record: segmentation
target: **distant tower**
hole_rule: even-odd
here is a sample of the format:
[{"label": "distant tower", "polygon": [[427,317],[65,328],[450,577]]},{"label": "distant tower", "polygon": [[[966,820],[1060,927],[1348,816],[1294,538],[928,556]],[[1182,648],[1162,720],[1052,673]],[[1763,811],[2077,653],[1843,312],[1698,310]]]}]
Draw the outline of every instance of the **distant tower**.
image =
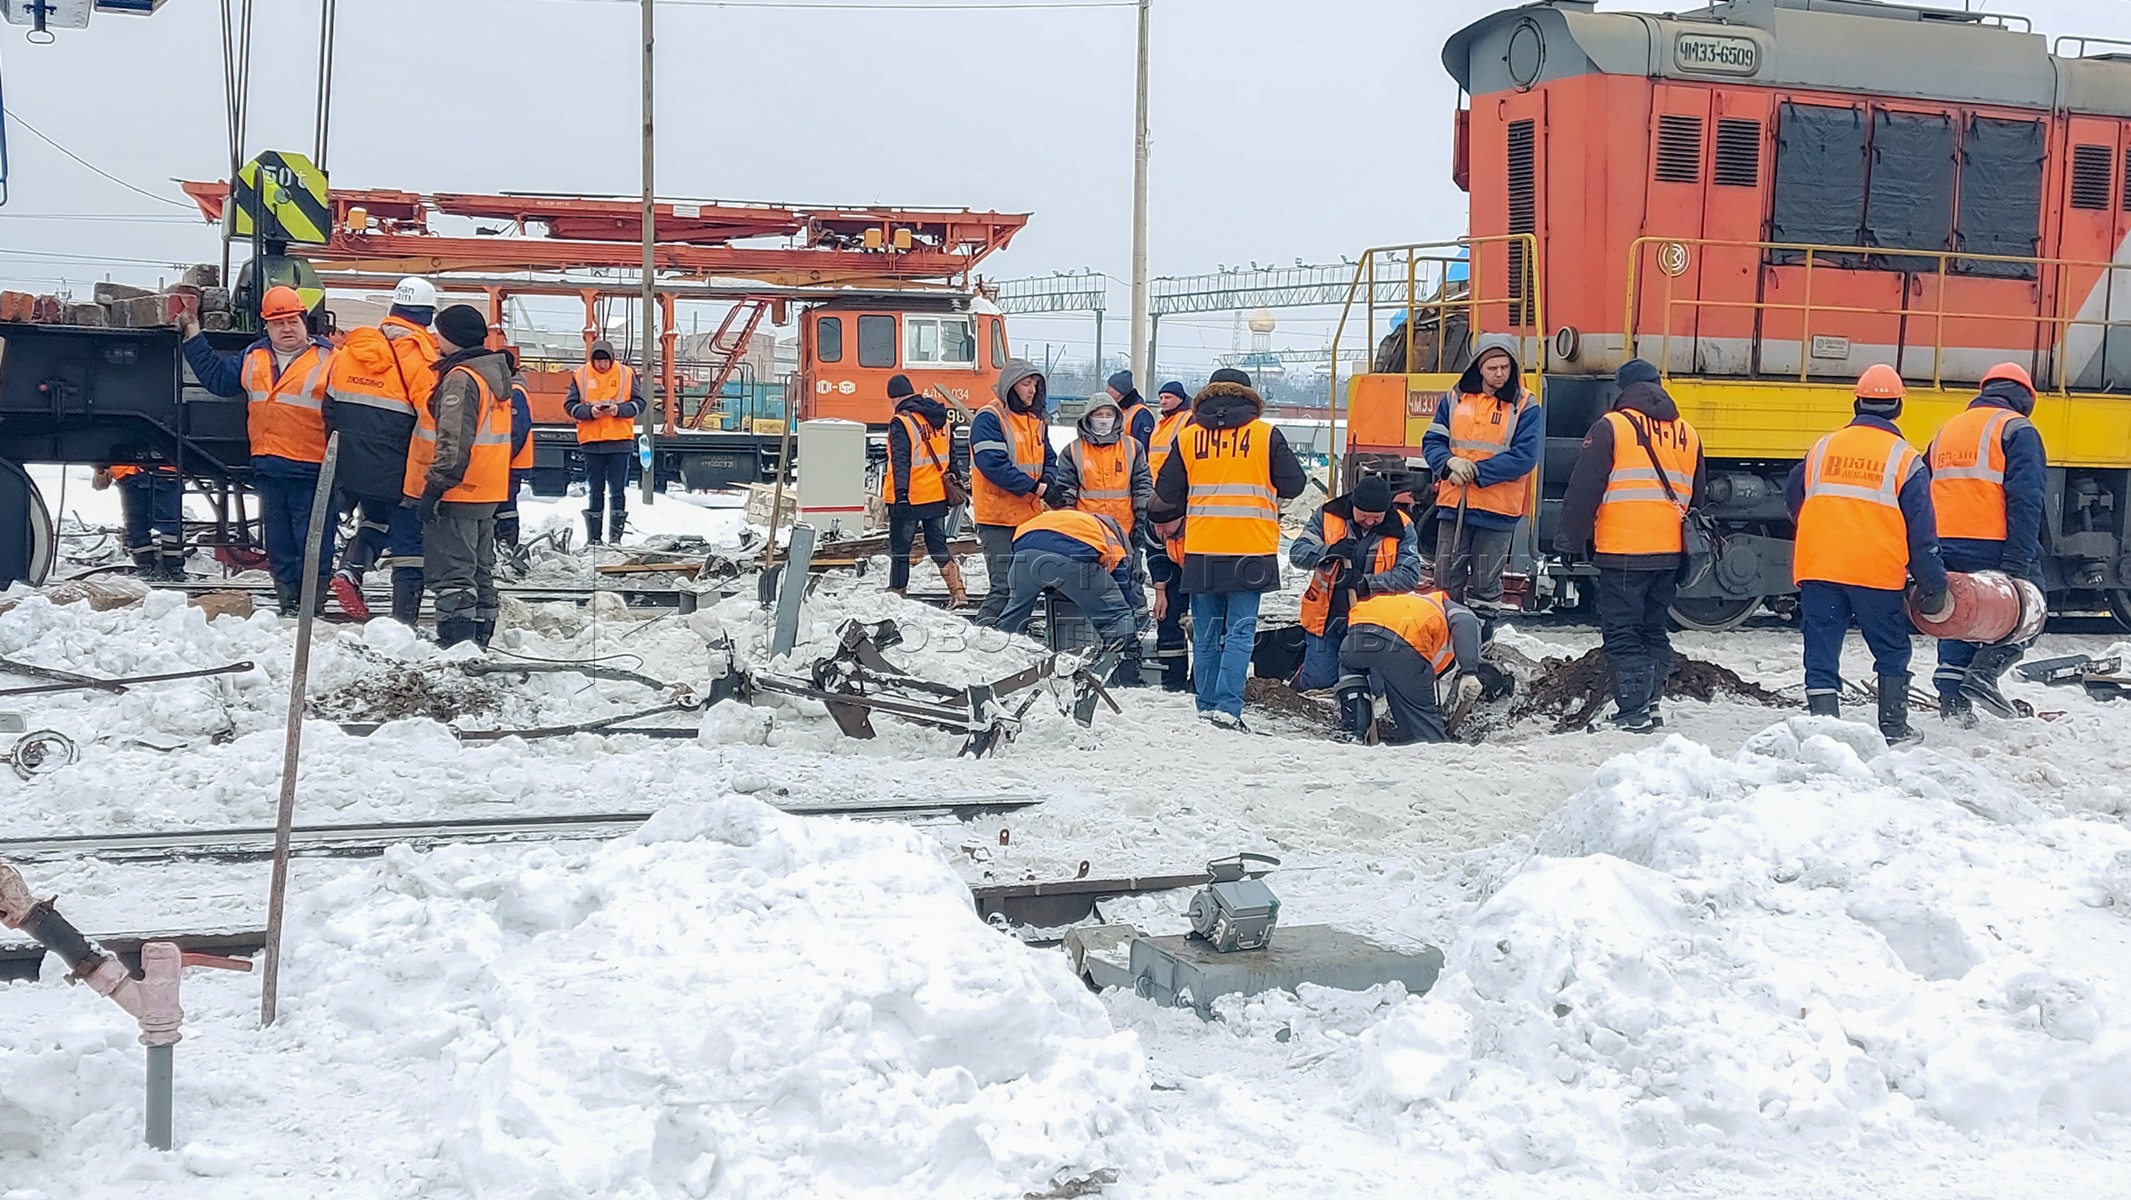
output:
[{"label": "distant tower", "polygon": [[1277,326],[1276,318],[1270,311],[1262,308],[1251,314],[1248,324],[1253,336],[1253,354],[1263,354],[1271,351],[1271,336]]}]

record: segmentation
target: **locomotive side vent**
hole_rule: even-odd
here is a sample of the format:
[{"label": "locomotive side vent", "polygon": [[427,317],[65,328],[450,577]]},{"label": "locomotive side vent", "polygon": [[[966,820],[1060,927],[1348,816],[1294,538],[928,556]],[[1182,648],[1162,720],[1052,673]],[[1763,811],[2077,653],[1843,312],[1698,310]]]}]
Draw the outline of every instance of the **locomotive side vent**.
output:
[{"label": "locomotive side vent", "polygon": [[1753,188],[1758,186],[1761,149],[1762,127],[1758,120],[1737,118],[1720,118],[1717,123],[1715,160],[1713,178],[1717,185]]},{"label": "locomotive side vent", "polygon": [[[1507,132],[1507,175],[1509,199],[1509,234],[1536,233],[1536,192],[1535,121],[1526,119],[1510,122]],[[1531,266],[1527,261],[1526,244],[1519,239],[1508,243],[1509,272],[1510,322],[1514,327],[1529,324],[1527,305]]]},{"label": "locomotive side vent", "polygon": [[2112,166],[2112,148],[2104,145],[2076,145],[2074,149],[2071,186],[2071,207],[2084,210],[2106,210],[2109,206]]},{"label": "locomotive side vent", "polygon": [[2127,153],[2124,160],[2123,169],[2123,186],[2121,204],[2124,211],[2131,212],[2131,153]]},{"label": "locomotive side vent", "polygon": [[1659,114],[1655,175],[1657,182],[1699,183],[1702,156],[1703,122],[1697,115]]}]

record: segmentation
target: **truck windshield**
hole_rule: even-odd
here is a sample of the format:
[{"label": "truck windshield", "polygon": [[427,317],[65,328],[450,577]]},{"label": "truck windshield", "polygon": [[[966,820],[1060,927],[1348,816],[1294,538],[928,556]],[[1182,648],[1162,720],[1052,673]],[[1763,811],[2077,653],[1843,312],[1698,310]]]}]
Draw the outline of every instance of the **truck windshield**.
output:
[{"label": "truck windshield", "polygon": [[976,361],[976,343],[971,320],[966,317],[929,317],[905,316],[906,344],[905,362],[910,365],[925,364],[956,366],[974,366]]}]

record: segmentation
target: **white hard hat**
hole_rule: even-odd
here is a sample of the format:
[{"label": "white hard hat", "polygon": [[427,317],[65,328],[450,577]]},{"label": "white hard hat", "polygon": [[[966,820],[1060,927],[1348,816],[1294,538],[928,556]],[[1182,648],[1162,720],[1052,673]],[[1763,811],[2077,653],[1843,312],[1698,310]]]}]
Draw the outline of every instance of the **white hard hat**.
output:
[{"label": "white hard hat", "polygon": [[392,302],[395,306],[433,308],[438,305],[438,293],[433,284],[421,277],[406,277],[399,282],[392,295]]}]

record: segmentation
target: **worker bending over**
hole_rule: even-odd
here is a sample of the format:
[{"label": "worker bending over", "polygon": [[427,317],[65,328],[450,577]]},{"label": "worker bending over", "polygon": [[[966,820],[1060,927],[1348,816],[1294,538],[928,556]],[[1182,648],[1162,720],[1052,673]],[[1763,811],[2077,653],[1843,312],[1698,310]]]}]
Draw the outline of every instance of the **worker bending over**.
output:
[{"label": "worker bending over", "polygon": [[1914,578],[1919,610],[1937,618],[1949,605],[1945,570],[1938,546],[1929,467],[1893,424],[1901,413],[1905,386],[1894,368],[1881,364],[1868,368],[1857,382],[1853,422],[1819,440],[1786,480],[1786,501],[1796,523],[1793,580],[1799,585],[1808,708],[1816,715],[1840,716],[1840,653],[1848,626],[1854,619],[1876,663],[1879,728],[1890,744],[1915,738],[1907,719],[1911,626],[1903,605],[1905,582]]},{"label": "worker bending over", "polygon": [[1047,499],[1054,505],[1110,517],[1125,533],[1132,581],[1126,590],[1137,623],[1142,623],[1148,609],[1137,532],[1145,524],[1154,490],[1145,447],[1128,432],[1128,415],[1120,404],[1106,397],[1093,400],[1078,422],[1076,440],[1056,457],[1053,488]]},{"label": "worker bending over", "polygon": [[1010,598],[997,628],[1011,635],[1024,631],[1039,597],[1049,588],[1066,596],[1094,626],[1107,654],[1116,655],[1116,666],[1109,682],[1122,686],[1140,685],[1139,657],[1132,612],[1125,593],[1133,584],[1126,536],[1113,518],[1075,510],[1057,509],[1036,515],[1016,529],[1010,569]]},{"label": "worker bending over", "polygon": [[577,438],[587,477],[587,508],[584,513],[589,543],[620,543],[626,528],[628,470],[635,453],[636,420],[645,409],[640,377],[634,367],[617,361],[612,343],[602,339],[594,343],[587,364],[575,371],[564,402],[565,413],[577,423]]},{"label": "worker bending over", "polygon": [[951,607],[967,604],[966,588],[958,566],[949,553],[946,523],[951,507],[950,490],[964,490],[953,470],[948,410],[940,401],[917,393],[906,376],[898,373],[888,380],[887,395],[896,406],[888,433],[888,457],[882,480],[882,496],[889,518],[890,591],[902,596],[908,592],[911,553],[917,535],[922,532],[928,554],[948,587]]},{"label": "worker bending over", "polygon": [[493,575],[495,554],[495,510],[507,493],[511,453],[510,372],[505,354],[486,348],[487,324],[481,312],[469,306],[455,305],[437,313],[436,326],[443,357],[437,364],[439,380],[427,403],[419,407],[402,490],[422,521],[426,584],[434,596],[437,641],[446,647],[470,640],[486,647],[494,632],[499,606]]},{"label": "worker bending over", "polygon": [[1332,687],[1339,677],[1339,647],[1347,629],[1349,608],[1357,601],[1372,596],[1414,591],[1420,577],[1419,542],[1411,519],[1395,505],[1389,483],[1380,476],[1363,478],[1352,491],[1323,504],[1290,546],[1289,565],[1311,572],[1301,600],[1300,619],[1306,638],[1305,657],[1291,684],[1297,691]]},{"label": "worker bending over", "polygon": [[1660,703],[1674,658],[1669,638],[1669,610],[1676,593],[1684,556],[1683,519],[1704,496],[1708,474],[1699,436],[1661,386],[1657,367],[1644,359],[1631,359],[1615,376],[1620,388],[1609,409],[1584,437],[1557,523],[1556,550],[1571,562],[1590,554],[1598,570],[1597,617],[1604,648],[1613,676],[1615,706],[1608,720],[1617,728],[1644,733],[1662,726]]},{"label": "worker bending over", "polygon": [[1007,609],[1017,527],[1043,512],[1056,459],[1046,431],[1047,385],[1044,375],[1025,360],[1011,359],[1005,365],[995,386],[996,399],[976,413],[970,424],[973,516],[988,575],[987,593],[974,620],[977,625],[996,626]]},{"label": "worker bending over", "polygon": [[[252,485],[260,498],[265,550],[281,616],[296,616],[301,603],[305,553],[326,440],[323,410],[335,353],[328,343],[308,332],[305,306],[295,289],[276,285],[260,299],[265,335],[235,355],[215,351],[190,315],[180,318],[184,357],[201,384],[219,397],[246,396]],[[333,559],[331,542],[335,521],[330,499],[318,552],[318,594],[322,604]]]},{"label": "worker bending over", "polygon": [[134,574],[145,581],[183,582],[186,577],[182,522],[183,481],[175,468],[167,465],[148,466],[118,465],[97,469],[91,479],[94,490],[104,490],[116,484],[119,491],[125,535],[125,549],[134,563]]},{"label": "worker bending over", "polygon": [[1422,593],[1403,593],[1369,597],[1354,604],[1338,656],[1343,674],[1338,684],[1343,731],[1356,739],[1370,741],[1375,729],[1372,695],[1384,696],[1399,731],[1398,742],[1444,743],[1450,738],[1437,696],[1438,684],[1457,668],[1457,701],[1462,707],[1478,698],[1483,686],[1476,673],[1481,661],[1482,623],[1472,611],[1439,590]]},{"label": "worker bending over", "polygon": [[380,324],[351,330],[336,356],[324,409],[327,430],[342,434],[336,486],[358,513],[358,527],[345,547],[330,586],[344,611],[364,619],[369,615],[362,591],[365,574],[383,560],[390,566],[393,587],[392,616],[410,627],[418,620],[422,591],[422,544],[419,518],[402,503],[401,486],[419,404],[426,402],[436,380],[437,341],[430,332],[437,302],[437,291],[428,280],[409,276],[396,286],[388,314]]},{"label": "worker bending over", "polygon": [[1544,441],[1543,418],[1537,402],[1523,389],[1514,338],[1494,333],[1478,339],[1476,356],[1451,392],[1443,397],[1423,438],[1423,458],[1445,483],[1437,492],[1437,539],[1434,567],[1434,584],[1487,617],[1502,609],[1502,581],[1516,524],[1529,512],[1532,475],[1539,463]]},{"label": "worker bending over", "polygon": [[[2030,418],[2037,397],[2026,369],[2010,362],[1992,366],[1982,379],[1978,398],[1943,426],[1928,448],[1932,501],[1943,562],[1950,572],[1998,570],[2043,586],[2041,533],[2047,474],[2044,442]],[[1972,724],[1974,705],[2004,719],[2018,715],[1999,689],[1999,681],[2025,650],[2018,644],[1985,646],[1941,638],[1934,677],[1942,718]]]}]

